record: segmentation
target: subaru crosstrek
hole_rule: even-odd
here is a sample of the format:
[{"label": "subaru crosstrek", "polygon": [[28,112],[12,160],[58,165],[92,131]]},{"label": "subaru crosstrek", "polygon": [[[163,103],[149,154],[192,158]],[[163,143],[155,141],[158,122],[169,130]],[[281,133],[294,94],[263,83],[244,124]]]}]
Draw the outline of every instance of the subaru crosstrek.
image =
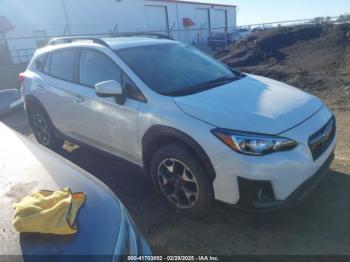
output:
[{"label": "subaru crosstrek", "polygon": [[331,163],[336,143],[336,125],[334,115],[318,98],[286,84],[260,76],[245,74],[230,68],[186,44],[168,39],[138,36],[99,39],[89,38],[66,38],[52,40],[47,46],[37,50],[25,72],[21,74],[22,88],[26,111],[34,134],[39,143],[51,148],[60,147],[65,139],[80,145],[85,145],[120,157],[143,167],[150,176],[157,192],[178,212],[192,216],[203,216],[209,209],[214,199],[238,206],[243,209],[256,212],[284,207],[296,199],[301,199],[316,185]]}]

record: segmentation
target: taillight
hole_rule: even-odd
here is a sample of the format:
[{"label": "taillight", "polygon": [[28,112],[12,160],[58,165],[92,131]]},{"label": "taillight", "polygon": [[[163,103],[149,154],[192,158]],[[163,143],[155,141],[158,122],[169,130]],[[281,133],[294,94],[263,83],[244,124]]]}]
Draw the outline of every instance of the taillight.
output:
[{"label": "taillight", "polygon": [[24,72],[23,72],[19,74],[18,77],[20,85],[22,85],[25,79],[25,77]]}]

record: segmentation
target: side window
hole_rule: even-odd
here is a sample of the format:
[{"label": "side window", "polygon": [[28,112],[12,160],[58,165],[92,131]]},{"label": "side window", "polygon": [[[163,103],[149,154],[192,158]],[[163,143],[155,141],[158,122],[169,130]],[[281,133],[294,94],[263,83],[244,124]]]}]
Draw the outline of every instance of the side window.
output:
[{"label": "side window", "polygon": [[123,77],[123,89],[125,93],[126,97],[143,102],[146,102],[146,99],[139,89],[136,86],[124,72]]},{"label": "side window", "polygon": [[109,80],[115,80],[121,83],[121,76],[122,72],[120,68],[116,64],[115,62],[111,60],[108,56],[101,52],[91,49],[81,49],[80,57],[79,76],[80,83],[87,86],[94,87],[98,83]]},{"label": "side window", "polygon": [[51,55],[50,72],[51,75],[60,79],[72,82],[74,81],[75,65],[75,63],[76,49],[64,49],[53,52]]},{"label": "side window", "polygon": [[49,74],[50,72],[50,66],[51,56],[52,55],[48,54],[46,59],[45,62],[45,63],[42,70],[44,73]]},{"label": "side window", "polygon": [[43,71],[45,61],[46,57],[46,54],[39,56],[35,61],[35,66],[38,71]]}]

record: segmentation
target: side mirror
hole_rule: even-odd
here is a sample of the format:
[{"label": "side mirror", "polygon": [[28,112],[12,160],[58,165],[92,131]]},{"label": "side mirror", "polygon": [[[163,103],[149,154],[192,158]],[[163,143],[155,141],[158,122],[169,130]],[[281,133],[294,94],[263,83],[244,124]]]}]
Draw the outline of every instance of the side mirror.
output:
[{"label": "side mirror", "polygon": [[103,97],[115,97],[116,101],[118,104],[122,104],[125,102],[125,98],[123,94],[123,90],[121,84],[117,81],[113,80],[110,80],[102,82],[96,84],[95,87],[95,91],[98,96]]}]

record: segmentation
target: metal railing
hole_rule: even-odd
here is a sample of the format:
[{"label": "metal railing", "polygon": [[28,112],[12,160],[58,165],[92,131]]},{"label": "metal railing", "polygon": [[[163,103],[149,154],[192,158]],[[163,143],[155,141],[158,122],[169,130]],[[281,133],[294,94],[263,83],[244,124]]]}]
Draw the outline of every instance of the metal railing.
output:
[{"label": "metal railing", "polygon": [[[271,22],[256,24],[243,25],[235,27],[216,27],[206,26],[204,27],[200,25],[195,26],[184,29],[177,29],[176,24],[172,25],[167,31],[162,30],[158,31],[154,30],[150,31],[124,32],[118,32],[118,24],[114,25],[110,32],[75,34],[71,36],[78,37],[86,36],[93,37],[108,37],[120,34],[141,34],[145,35],[150,34],[163,34],[175,39],[182,40],[181,33],[186,32],[195,32],[191,35],[194,44],[206,44],[204,43],[200,43],[200,39],[205,38],[201,36],[206,35],[210,36],[219,32],[230,31],[239,28],[246,28],[250,29],[259,28],[264,29],[278,27],[283,27],[303,25],[322,24],[331,24],[350,23],[350,15],[344,16],[329,17],[321,17],[309,19],[290,20],[284,21]],[[0,64],[19,63],[24,63],[30,60],[36,48],[33,47],[14,49],[13,50],[9,44],[8,50],[0,49]],[[32,42],[32,46],[39,48],[38,43],[38,37],[27,35],[20,36],[8,37],[3,36],[2,39],[8,43],[12,43],[17,41],[26,42]],[[67,28],[63,29],[61,34],[53,35],[46,35],[47,41],[49,41],[54,38],[67,36]],[[73,27],[68,30],[72,31]]]},{"label": "metal railing", "polygon": [[342,16],[324,17],[317,17],[309,19],[288,20],[273,22],[258,23],[254,24],[242,25],[236,27],[240,28],[247,28],[251,29],[256,28],[267,28],[280,27],[284,27],[302,25],[310,25],[325,24],[350,23],[350,15],[340,15]]},{"label": "metal railing", "polygon": [[29,62],[35,51],[35,49],[33,48],[23,48],[21,49],[14,49],[7,51],[6,50],[1,52],[0,53],[0,63],[1,65],[12,64],[16,64],[25,63]]}]

